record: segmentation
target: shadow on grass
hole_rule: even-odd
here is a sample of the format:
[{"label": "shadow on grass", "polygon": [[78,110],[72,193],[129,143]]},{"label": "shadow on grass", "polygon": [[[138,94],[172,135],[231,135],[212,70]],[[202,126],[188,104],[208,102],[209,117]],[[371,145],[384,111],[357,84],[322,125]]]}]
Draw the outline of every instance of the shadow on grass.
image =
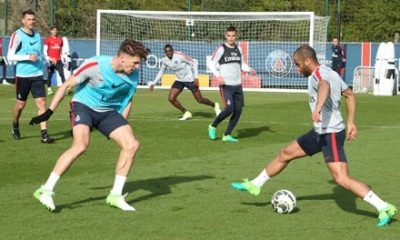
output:
[{"label": "shadow on grass", "polygon": [[210,107],[210,112],[195,112],[194,111],[193,116],[198,117],[208,118],[213,119],[216,117],[213,109],[211,108]]},{"label": "shadow on grass", "polygon": [[[64,139],[69,138],[73,137],[72,136],[71,130],[65,130],[67,131],[58,132],[54,133],[50,131],[49,134],[49,135],[55,139],[55,141]],[[36,138],[40,140],[40,133],[39,131],[37,135],[32,135],[24,136],[22,131],[22,133],[21,140],[26,139]],[[13,139],[11,133],[10,135],[10,139]]]},{"label": "shadow on grass", "polygon": [[[319,194],[315,195],[301,196],[297,197],[297,202],[306,201],[311,201],[318,200],[316,201],[327,200],[334,200],[338,207],[344,211],[355,214],[369,217],[373,218],[377,218],[378,214],[375,212],[368,211],[357,209],[356,202],[357,197],[349,191],[339,186],[334,186],[332,194]],[[264,207],[269,205],[272,203],[269,201],[267,202],[242,202],[243,205],[250,205],[258,207]],[[396,222],[396,219],[391,220]]]},{"label": "shadow on grass", "polygon": [[246,138],[255,136],[265,131],[273,132],[275,132],[271,130],[269,126],[263,126],[261,127],[251,128],[239,129],[237,130],[238,134],[238,138]]},{"label": "shadow on grass", "polygon": [[[139,197],[127,202],[130,203],[137,202],[164,195],[171,193],[171,186],[183,183],[204,180],[213,178],[215,177],[204,175],[200,175],[198,176],[174,176],[158,178],[142,180],[127,182],[124,187],[124,192],[132,193],[136,191],[141,189],[150,192],[149,194]],[[97,197],[91,197],[78,201],[66,204],[60,205],[56,207],[55,213],[60,213],[64,208],[73,209],[81,207],[81,204],[100,200],[105,202],[107,195],[103,196]],[[102,187],[89,188],[93,190],[111,189],[112,186],[106,186]]]}]

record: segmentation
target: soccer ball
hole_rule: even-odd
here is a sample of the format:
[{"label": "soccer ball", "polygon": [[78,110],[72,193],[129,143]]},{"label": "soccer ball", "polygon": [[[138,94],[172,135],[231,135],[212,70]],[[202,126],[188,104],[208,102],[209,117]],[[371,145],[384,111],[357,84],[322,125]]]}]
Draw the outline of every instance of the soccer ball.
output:
[{"label": "soccer ball", "polygon": [[279,191],[275,192],[273,196],[272,195],[271,205],[274,211],[278,213],[284,214],[292,212],[296,205],[296,198],[294,194],[291,191],[287,190],[277,190]]}]

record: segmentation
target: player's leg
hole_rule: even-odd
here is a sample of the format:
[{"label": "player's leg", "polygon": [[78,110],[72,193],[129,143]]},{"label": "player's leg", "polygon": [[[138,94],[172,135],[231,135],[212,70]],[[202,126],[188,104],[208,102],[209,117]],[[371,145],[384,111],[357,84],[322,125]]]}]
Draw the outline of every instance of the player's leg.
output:
[{"label": "player's leg", "polygon": [[224,134],[223,141],[230,142],[235,142],[240,141],[236,138],[232,137],[231,133],[237,124],[240,118],[244,104],[244,98],[243,91],[241,86],[236,86],[236,91],[234,92],[233,99],[233,112],[230,119],[228,126]]},{"label": "player's leg", "polygon": [[122,193],[124,185],[129,174],[136,154],[139,148],[140,144],[138,140],[134,136],[132,129],[126,120],[121,115],[116,112],[110,112],[105,120],[100,123],[98,127],[99,131],[100,131],[118,144],[121,150],[116,164],[115,171],[115,179],[113,187],[105,202],[111,206],[119,208],[123,210],[130,211],[136,210],[131,206],[127,204]]},{"label": "player's leg", "polygon": [[182,105],[177,99],[177,98],[184,88],[185,87],[184,83],[183,83],[179,81],[175,81],[172,86],[168,97],[169,102],[176,108],[181,111],[183,115],[182,116],[179,120],[186,120],[192,117],[192,114],[185,108]]},{"label": "player's leg", "polygon": [[53,198],[54,194],[54,190],[55,186],[60,178],[69,168],[73,163],[87,148],[89,144],[90,131],[90,127],[84,124],[80,124],[73,127],[73,139],[72,146],[61,155],[58,159],[52,171],[45,184],[38,189],[34,192],[34,197],[40,201],[45,207],[51,211],[55,211],[55,206]]},{"label": "player's leg", "polygon": [[255,196],[259,195],[261,191],[261,187],[272,177],[277,175],[286,168],[289,163],[293,160],[303,157],[307,155],[301,147],[298,142],[298,140],[294,140],[289,144],[282,149],[280,151],[276,157],[266,166],[257,177],[251,180],[247,179],[244,179],[243,182],[235,182],[231,184],[234,189],[247,192]]},{"label": "player's leg", "polygon": [[22,113],[22,112],[26,105],[26,101],[30,90],[31,88],[31,82],[29,78],[23,78],[15,77],[16,102],[16,103],[12,111],[12,115],[13,119],[12,124],[12,128],[11,132],[14,139],[16,140],[20,140],[21,136],[19,126],[19,119]]},{"label": "player's leg", "polygon": [[54,94],[51,88],[52,80],[53,75],[55,71],[55,65],[51,64],[50,65],[49,67],[48,65],[48,69],[47,86],[47,91],[48,95],[52,95]]},{"label": "player's leg", "polygon": [[384,226],[389,223],[397,210],[394,206],[385,202],[381,199],[372,191],[368,185],[352,177],[349,173],[347,161],[344,150],[345,130],[338,133],[325,134],[325,139],[321,139],[323,142],[322,151],[329,170],[333,178],[338,185],[350,191],[354,194],[375,207],[380,212],[378,226]]},{"label": "player's leg", "polygon": [[213,102],[207,98],[203,97],[201,92],[198,86],[194,86],[192,82],[192,87],[188,87],[189,91],[190,89],[192,93],[197,102],[201,104],[207,105],[213,107],[216,115],[217,117],[221,112],[221,110],[218,102]]},{"label": "player's leg", "polygon": [[234,109],[234,104],[233,106],[234,100],[234,93],[233,88],[232,86],[222,85],[224,86],[220,86],[220,92],[222,100],[225,106],[225,108],[214,120],[209,126],[208,129],[208,133],[209,137],[212,141],[216,139],[216,129],[219,124],[233,113]]},{"label": "player's leg", "polygon": [[65,78],[63,64],[61,60],[58,60],[55,67],[56,67],[56,69],[61,79],[62,83],[66,82],[65,81]]},{"label": "player's leg", "polygon": [[[32,78],[31,92],[34,99],[37,107],[38,109],[38,116],[46,111],[46,97],[44,81],[43,81],[42,77],[37,77],[33,79]],[[40,123],[41,135],[41,142],[44,143],[54,143],[54,138],[50,137],[47,131],[47,121],[45,122]]]}]

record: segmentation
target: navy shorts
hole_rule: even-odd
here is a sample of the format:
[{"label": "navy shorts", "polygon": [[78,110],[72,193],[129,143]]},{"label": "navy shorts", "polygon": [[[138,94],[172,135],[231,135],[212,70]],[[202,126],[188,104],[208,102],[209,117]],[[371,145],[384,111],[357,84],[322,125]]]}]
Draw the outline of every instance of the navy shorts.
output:
[{"label": "navy shorts", "polygon": [[241,108],[244,106],[244,97],[242,85],[237,85],[233,86],[229,85],[223,85],[221,86],[220,87],[220,93],[225,106],[226,107],[228,107],[233,104],[235,106]]},{"label": "navy shorts", "polygon": [[128,121],[120,114],[115,110],[108,111],[104,112],[100,112],[96,111],[81,103],[77,102],[71,102],[71,109],[70,116],[71,122],[73,127],[80,124],[83,124],[87,126],[92,130],[94,128],[98,129],[101,133],[107,137],[117,128],[128,124]]},{"label": "navy shorts", "polygon": [[181,91],[186,87],[188,89],[192,92],[196,92],[199,91],[199,87],[195,85],[194,86],[194,81],[192,82],[187,82],[175,81],[172,86],[172,88],[179,89]]},{"label": "navy shorts", "polygon": [[15,79],[16,99],[22,101],[26,101],[30,91],[32,94],[33,98],[37,98],[44,97],[46,96],[45,89],[45,80],[44,82],[42,76],[38,76],[36,77],[16,77]]},{"label": "navy shorts", "polygon": [[345,130],[340,131],[342,132],[335,133],[319,134],[312,129],[307,133],[297,139],[297,142],[307,155],[311,156],[317,153],[322,151],[324,157],[325,163],[336,162],[347,162],[344,150],[344,143],[346,136]]}]

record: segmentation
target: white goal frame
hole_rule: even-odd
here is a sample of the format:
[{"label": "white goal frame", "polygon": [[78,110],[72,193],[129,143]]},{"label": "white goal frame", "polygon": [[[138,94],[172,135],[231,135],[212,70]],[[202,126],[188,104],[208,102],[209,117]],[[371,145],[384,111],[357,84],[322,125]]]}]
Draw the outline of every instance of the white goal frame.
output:
[{"label": "white goal frame", "polygon": [[[161,18],[179,20],[186,20],[186,27],[198,21],[217,22],[222,20],[232,22],[234,26],[236,22],[264,21],[266,17],[275,19],[278,21],[287,21],[299,18],[303,20],[308,19],[309,23],[309,27],[308,38],[305,43],[313,47],[316,45],[315,35],[318,34],[319,38],[317,43],[320,47],[316,48],[317,56],[322,62],[326,60],[325,58],[326,30],[321,30],[323,36],[319,33],[320,29],[316,29],[315,26],[316,18],[321,19],[325,19],[325,29],[328,21],[328,17],[319,17],[314,15],[314,12],[199,12],[157,11],[143,11],[121,10],[97,10],[96,35],[96,55],[104,55],[101,49],[102,33],[102,14],[114,14],[132,16],[137,17],[142,16],[149,19],[156,19]],[[277,92],[306,92],[307,90],[303,84],[301,89],[269,88],[250,88],[244,90],[248,91]],[[292,63],[291,71],[296,71],[294,64]],[[215,87],[205,87],[204,89],[219,89]],[[206,16],[213,17],[206,20],[204,20]],[[158,40],[166,43],[168,42],[165,40]],[[167,87],[163,87],[157,86],[157,88],[169,88]],[[153,79],[146,79],[146,81],[150,81]],[[141,87],[146,87],[143,83]],[[254,69],[258,72],[258,68]],[[292,57],[290,52],[289,56]],[[141,39],[135,39],[141,41]],[[215,45],[216,48],[219,45]],[[111,53],[105,54],[110,55]]]}]

